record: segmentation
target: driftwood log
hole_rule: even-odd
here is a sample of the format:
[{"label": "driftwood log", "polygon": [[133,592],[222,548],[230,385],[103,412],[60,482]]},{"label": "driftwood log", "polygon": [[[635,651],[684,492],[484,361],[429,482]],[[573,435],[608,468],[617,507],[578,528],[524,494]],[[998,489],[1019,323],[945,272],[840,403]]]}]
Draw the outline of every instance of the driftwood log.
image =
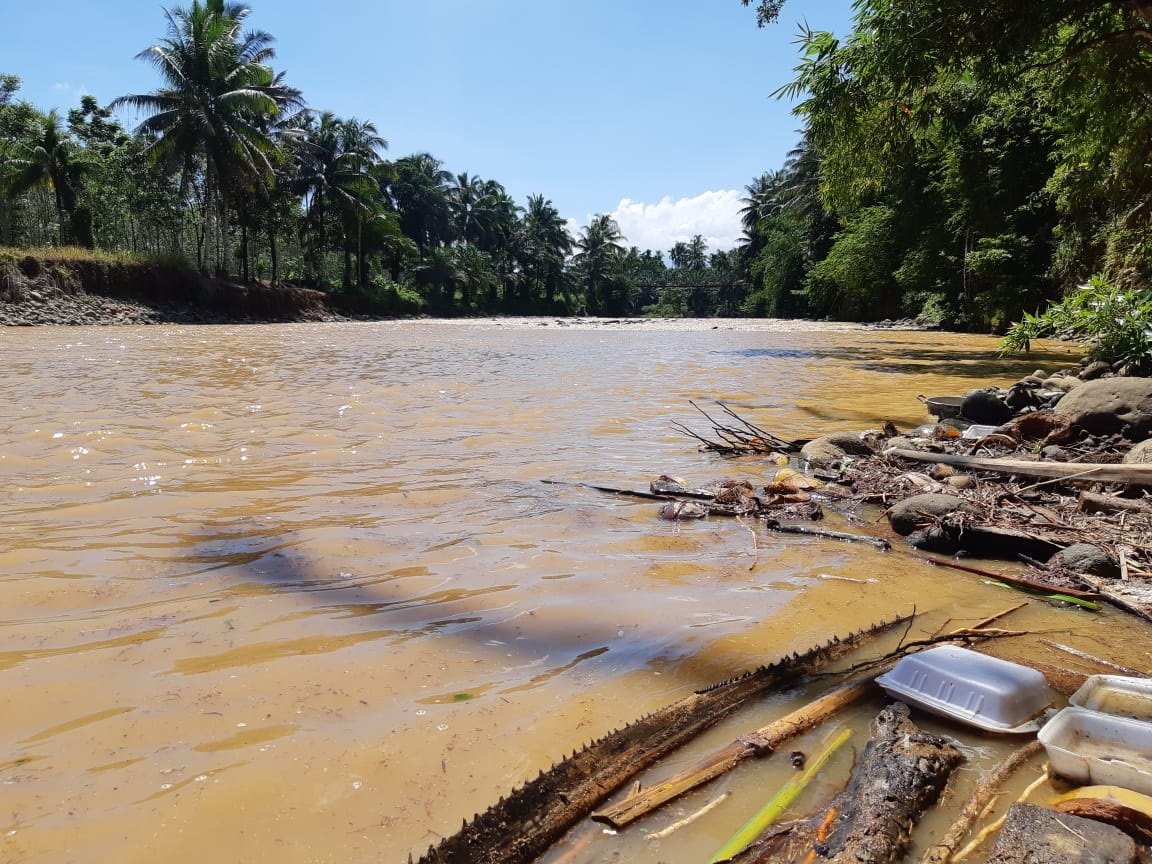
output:
[{"label": "driftwood log", "polygon": [[826,862],[837,864],[886,864],[900,860],[909,845],[912,830],[924,812],[935,803],[954,769],[964,760],[959,750],[944,738],[922,732],[909,718],[909,707],[898,702],[883,709],[872,724],[871,737],[847,786],[823,811],[810,818],[784,827],[756,844],[735,860],[740,864]]}]

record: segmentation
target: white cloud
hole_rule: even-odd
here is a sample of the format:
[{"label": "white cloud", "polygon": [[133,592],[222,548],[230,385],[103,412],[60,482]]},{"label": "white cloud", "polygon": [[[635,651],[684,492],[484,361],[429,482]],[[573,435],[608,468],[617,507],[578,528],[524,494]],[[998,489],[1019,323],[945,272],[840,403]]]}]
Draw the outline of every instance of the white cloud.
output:
[{"label": "white cloud", "polygon": [[693,197],[674,200],[666,196],[657,203],[649,204],[624,198],[610,215],[616,220],[628,244],[644,249],[667,251],[678,241],[688,241],[698,233],[705,238],[711,251],[731,249],[737,242],[742,232],[740,216],[742,190],[718,190],[704,192]]}]

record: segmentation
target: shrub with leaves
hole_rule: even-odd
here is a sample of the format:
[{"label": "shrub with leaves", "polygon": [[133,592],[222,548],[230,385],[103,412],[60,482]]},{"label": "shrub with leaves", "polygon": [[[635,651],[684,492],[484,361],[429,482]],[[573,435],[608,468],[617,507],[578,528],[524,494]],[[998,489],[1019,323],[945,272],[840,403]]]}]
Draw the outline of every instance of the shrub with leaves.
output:
[{"label": "shrub with leaves", "polygon": [[1001,353],[1029,351],[1031,340],[1054,335],[1086,342],[1089,347],[1089,356],[1093,359],[1123,364],[1131,374],[1152,372],[1152,291],[1115,287],[1100,276],[1092,276],[1088,282],[1040,314],[1027,314],[1010,328],[1001,343]]}]

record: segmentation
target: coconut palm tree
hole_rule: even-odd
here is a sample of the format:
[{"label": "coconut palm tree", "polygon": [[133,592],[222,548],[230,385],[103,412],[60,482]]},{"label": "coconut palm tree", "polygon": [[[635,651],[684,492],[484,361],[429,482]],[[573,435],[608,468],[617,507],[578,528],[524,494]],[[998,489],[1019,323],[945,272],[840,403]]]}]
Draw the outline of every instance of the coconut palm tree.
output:
[{"label": "coconut palm tree", "polygon": [[452,175],[444,169],[440,161],[426,152],[401,158],[387,166],[387,171],[377,171],[399,217],[402,230],[418,244],[422,260],[430,249],[451,241],[454,236],[447,191]]},{"label": "coconut palm tree", "polygon": [[566,223],[550,200],[546,200],[543,195],[530,195],[527,200],[527,207],[519,228],[518,253],[528,277],[523,281],[526,286],[536,285],[544,288],[546,301],[550,306],[554,300],[556,290],[560,283],[564,262],[571,253],[574,241],[567,229]]},{"label": "coconut palm tree", "polygon": [[303,199],[304,213],[303,232],[310,241],[310,250],[316,275],[320,276],[321,264],[329,230],[337,228],[344,257],[344,287],[350,287],[352,247],[356,248],[358,282],[364,280],[363,223],[381,206],[380,192],[369,171],[380,161],[379,152],[387,147],[387,143],[372,123],[354,119],[340,119],[330,112],[318,114],[305,113],[298,125],[299,135],[292,139],[298,162],[298,171],[292,188]]},{"label": "coconut palm tree", "polygon": [[8,197],[14,198],[36,187],[43,187],[52,190],[58,216],[60,244],[64,245],[73,242],[90,249],[94,245],[90,212],[85,208],[78,206],[78,191],[87,167],[65,129],[57,112],[53,110],[47,114],[37,118],[32,139],[16,146],[0,167],[0,186]]},{"label": "coconut palm tree", "polygon": [[[204,238],[209,234],[211,217],[215,216],[220,237],[217,244],[218,268],[223,269],[222,241],[225,209],[235,196],[263,192],[273,180],[277,143],[267,120],[303,103],[299,91],[285,85],[268,64],[273,59],[272,36],[262,31],[241,30],[251,10],[242,4],[211,0],[194,0],[190,7],[167,10],[168,35],[137,56],[151,63],[160,74],[164,85],[150,93],[124,96],[112,102],[112,107],[124,106],[148,112],[137,132],[150,140],[150,156],[171,171],[180,170],[184,189],[195,179],[200,180]],[[203,239],[198,256],[203,264]]]},{"label": "coconut palm tree", "polygon": [[598,214],[592,218],[588,226],[583,229],[575,244],[579,251],[573,259],[585,288],[586,306],[589,311],[599,311],[603,304],[605,287],[610,278],[617,274],[619,261],[624,251],[622,244],[623,237],[617,223],[608,214]]}]

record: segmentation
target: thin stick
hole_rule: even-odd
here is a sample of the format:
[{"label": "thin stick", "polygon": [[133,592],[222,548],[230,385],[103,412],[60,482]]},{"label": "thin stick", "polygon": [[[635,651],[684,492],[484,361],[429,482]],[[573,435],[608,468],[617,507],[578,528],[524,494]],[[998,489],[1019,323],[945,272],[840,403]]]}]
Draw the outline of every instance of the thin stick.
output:
[{"label": "thin stick", "polygon": [[563,485],[584,488],[620,496],[632,497],[640,499],[666,501],[675,500],[675,496],[671,494],[661,494],[592,484],[581,482],[565,481],[549,479],[543,479],[542,483],[553,485]]},{"label": "thin stick", "polygon": [[1041,643],[1049,647],[1079,658],[1120,672],[1126,675],[1141,677],[1147,677],[1146,673],[1113,662],[1072,647],[1046,639],[1039,639]]},{"label": "thin stick", "polygon": [[748,572],[754,570],[758,563],[758,555],[759,551],[757,535],[753,527],[749,525],[738,516],[737,521],[748,531],[751,536],[752,544],[752,555],[753,559],[748,568]]},{"label": "thin stick", "polygon": [[[999,620],[1016,611],[1029,605],[1029,601],[1025,601],[1021,603],[989,616],[974,624],[969,629],[980,629],[985,628]],[[945,626],[952,622],[953,618],[948,618],[931,636],[938,637],[943,631]]]},{"label": "thin stick", "polygon": [[1020,587],[1042,592],[1047,594],[1060,593],[1083,599],[1097,599],[1101,596],[1098,592],[1080,589],[1051,586],[1022,577],[1011,576],[925,555],[912,555],[916,559],[935,566],[944,567],[970,573]]},{"label": "thin stick", "polygon": [[773,519],[764,519],[765,526],[770,530],[782,533],[805,535],[867,544],[883,551],[891,550],[891,544],[886,539],[797,525],[782,524]]},{"label": "thin stick", "polygon": [[731,791],[725,791],[724,793],[706,804],[697,811],[659,831],[646,835],[647,840],[660,840],[666,838],[676,831],[694,822],[713,810],[731,796]]},{"label": "thin stick", "polygon": [[921,860],[921,864],[948,864],[955,852],[974,823],[995,798],[1004,781],[1044,748],[1039,741],[1033,741],[1014,752],[1010,757],[999,765],[979,786],[940,842],[930,848]]},{"label": "thin stick", "polygon": [[[1006,820],[1006,814],[981,830],[973,840],[952,858],[952,862],[959,862],[980,847],[989,835],[1000,829]],[[1048,780],[1049,766],[1045,765],[1043,772],[1039,778],[1027,787],[1015,803],[1023,803],[1037,788]]]}]

